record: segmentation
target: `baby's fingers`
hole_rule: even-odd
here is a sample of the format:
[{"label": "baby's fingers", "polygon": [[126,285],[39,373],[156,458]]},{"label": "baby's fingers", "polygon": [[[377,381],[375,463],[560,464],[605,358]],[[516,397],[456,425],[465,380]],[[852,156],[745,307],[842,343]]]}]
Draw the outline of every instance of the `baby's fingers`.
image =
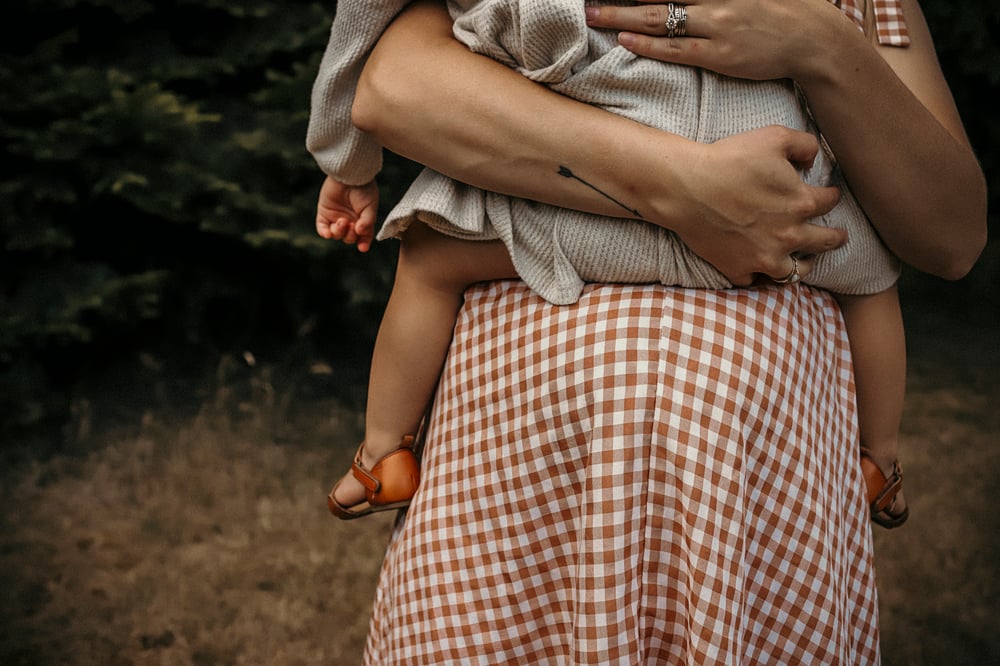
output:
[{"label": "baby's fingers", "polygon": [[316,229],[319,236],[325,239],[339,240],[343,239],[350,225],[348,220],[341,216],[336,217],[332,219],[324,215],[318,215],[316,221]]},{"label": "baby's fingers", "polygon": [[340,239],[347,244],[354,244],[358,242],[358,237],[354,230],[352,226],[347,226],[345,231]]},{"label": "baby's fingers", "polygon": [[365,208],[361,213],[353,228],[357,238],[358,251],[367,252],[370,248],[374,235],[375,224],[376,220],[377,206],[371,205]]},{"label": "baby's fingers", "polygon": [[356,222],[352,229],[353,235],[358,247],[358,251],[366,252],[370,249],[374,234],[374,223],[361,220]]},{"label": "baby's fingers", "polygon": [[319,236],[325,239],[333,239],[336,230],[338,226],[338,221],[322,214],[318,214],[316,218],[316,231]]},{"label": "baby's fingers", "polygon": [[317,215],[316,222],[316,232],[321,238],[328,239],[332,238],[332,232],[330,223],[325,219]]}]

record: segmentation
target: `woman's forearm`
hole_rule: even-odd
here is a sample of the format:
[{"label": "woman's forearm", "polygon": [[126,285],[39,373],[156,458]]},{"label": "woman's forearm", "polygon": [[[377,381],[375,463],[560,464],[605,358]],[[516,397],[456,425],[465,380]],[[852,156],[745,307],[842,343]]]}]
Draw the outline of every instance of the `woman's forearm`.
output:
[{"label": "woman's forearm", "polygon": [[831,41],[836,45],[814,69],[797,77],[820,127],[843,168],[852,189],[888,246],[902,259],[921,270],[947,278],[964,276],[981,253],[986,241],[986,189],[984,176],[969,144],[949,90],[940,71],[922,12],[915,1],[904,0],[904,13],[912,42],[908,48],[871,47],[853,26],[844,21],[841,37]]},{"label": "woman's forearm", "polygon": [[[644,218],[668,227],[669,211],[640,210],[630,183],[623,183],[614,169],[622,154],[635,153],[637,161],[646,157],[636,149],[640,143],[655,141],[672,160],[683,160],[692,143],[677,136],[656,133],[633,122],[575,102],[551,92],[489,58],[472,54],[452,36],[450,18],[432,2],[418,2],[387,31],[367,64],[355,98],[353,120],[360,129],[372,133],[389,149],[452,177],[484,189],[608,216]],[[664,189],[675,187],[669,161],[657,169]],[[578,180],[558,176],[560,165],[595,187],[582,186]]]},{"label": "woman's forearm", "polygon": [[366,66],[355,99],[353,119],[358,127],[375,135],[385,147],[456,179],[487,190],[578,210],[617,217],[637,218],[675,231],[697,253],[714,265],[736,284],[749,284],[757,273],[785,275],[791,251],[810,255],[831,249],[844,241],[843,232],[806,223],[835,205],[836,190],[805,186],[791,164],[811,160],[818,144],[807,134],[770,128],[706,146],[562,96],[485,57],[473,54],[452,37],[450,19],[437,2],[416,2],[398,18],[381,39]]}]

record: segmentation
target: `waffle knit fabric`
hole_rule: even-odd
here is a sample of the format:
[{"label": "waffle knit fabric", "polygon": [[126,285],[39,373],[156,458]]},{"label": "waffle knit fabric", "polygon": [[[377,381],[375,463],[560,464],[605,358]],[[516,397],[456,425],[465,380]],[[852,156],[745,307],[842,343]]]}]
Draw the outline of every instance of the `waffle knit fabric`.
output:
[{"label": "waffle knit fabric", "polygon": [[[818,133],[800,96],[789,81],[754,82],[726,77],[702,70],[638,57],[616,44],[613,32],[588,29],[581,0],[464,0],[449,1],[456,37],[475,52],[489,56],[566,96],[612,111],[642,123],[707,144],[730,135],[773,124]],[[720,272],[689,250],[673,232],[639,221],[593,215],[488,192],[465,185],[428,169],[421,173],[378,231],[379,240],[400,235],[416,219],[445,234],[470,240],[502,239],[521,278],[544,298],[557,305],[575,302],[585,282],[657,283],[690,287],[721,288],[732,286]],[[388,23],[408,3],[400,1],[376,3],[342,0],[338,6],[329,41],[313,90],[307,145],[324,171],[345,184],[363,184],[374,178],[381,166],[381,146],[351,125],[350,109],[356,84],[369,52]],[[812,185],[835,185],[843,192],[837,207],[814,223],[847,229],[850,241],[844,246],[819,256],[806,282],[844,294],[878,293],[898,280],[899,263],[882,244],[835,165],[832,155],[824,149],[802,178]],[[888,43],[904,43],[905,27],[898,11],[888,20],[891,2],[875,3],[876,24]],[[856,22],[865,16],[853,3],[842,2],[842,10]]]}]

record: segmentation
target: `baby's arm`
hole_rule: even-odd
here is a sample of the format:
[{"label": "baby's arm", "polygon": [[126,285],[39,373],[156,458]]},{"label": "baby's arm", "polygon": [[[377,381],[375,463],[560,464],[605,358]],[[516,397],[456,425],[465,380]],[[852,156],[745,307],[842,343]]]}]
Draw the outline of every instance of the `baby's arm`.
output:
[{"label": "baby's arm", "polygon": [[374,3],[357,0],[343,0],[338,2],[328,44],[313,84],[306,146],[325,174],[334,176],[341,183],[363,186],[371,181],[381,168],[381,146],[375,138],[357,129],[351,120],[351,108],[360,75],[374,45],[395,15],[408,4],[408,0],[390,0]]},{"label": "baby's arm", "polygon": [[358,250],[365,253],[369,250],[373,237],[378,205],[379,190],[375,181],[359,186],[347,185],[328,176],[321,187],[317,207],[316,226],[317,232],[322,238],[340,240],[349,244],[357,244]]},{"label": "baby's arm", "polygon": [[381,147],[375,139],[357,129],[351,121],[351,108],[359,76],[373,46],[391,20],[407,3],[402,0],[392,2],[372,3],[346,0],[338,3],[328,45],[312,88],[311,107],[306,146],[327,176],[321,188],[317,205],[316,230],[321,237],[356,245],[361,252],[368,252],[373,236],[378,204],[378,190],[374,178],[381,167]]}]

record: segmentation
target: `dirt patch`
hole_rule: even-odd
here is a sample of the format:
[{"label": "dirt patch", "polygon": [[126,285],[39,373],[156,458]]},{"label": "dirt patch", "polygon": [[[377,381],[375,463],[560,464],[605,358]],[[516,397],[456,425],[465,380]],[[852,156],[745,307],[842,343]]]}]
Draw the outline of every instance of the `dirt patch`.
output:
[{"label": "dirt patch", "polygon": [[[226,405],[217,400],[197,415],[176,422],[165,414],[147,413],[138,429],[86,437],[82,452],[26,463],[4,473],[1,559],[0,664],[354,664],[360,661],[377,574],[390,527],[391,515],[344,524],[327,516],[323,502],[330,480],[345,466],[360,431],[359,416],[322,402],[310,405],[287,427],[308,435],[290,439],[275,434],[273,407],[257,404]],[[957,341],[954,330],[927,327],[914,334],[903,448],[912,519],[902,530],[875,532],[885,664],[975,664],[1000,662],[1000,577],[997,515],[989,505],[998,492],[1000,396],[996,380],[1000,351],[993,329],[966,330]]]},{"label": "dirt patch", "polygon": [[363,647],[374,584],[391,525],[387,516],[346,525],[327,516],[324,500],[331,477],[348,458],[358,418],[326,407],[312,429],[329,444],[282,444],[254,435],[255,427],[204,414],[178,426],[148,415],[138,436],[107,434],[104,443],[85,456],[64,456],[26,467],[5,485],[0,588],[4,590],[0,664],[356,664]]},{"label": "dirt patch", "polygon": [[910,369],[901,445],[911,519],[896,531],[875,530],[875,539],[884,664],[975,665],[1000,663],[1000,556],[1000,517],[990,506],[1000,489],[1000,328],[995,319],[968,326],[924,316],[910,331]]}]

